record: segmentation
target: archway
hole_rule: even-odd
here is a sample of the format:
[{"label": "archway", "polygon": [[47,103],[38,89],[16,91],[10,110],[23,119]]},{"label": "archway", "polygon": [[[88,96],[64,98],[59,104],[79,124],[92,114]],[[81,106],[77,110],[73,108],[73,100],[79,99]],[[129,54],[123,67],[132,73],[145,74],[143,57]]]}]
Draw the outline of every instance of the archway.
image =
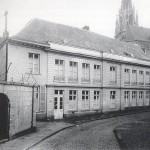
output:
[{"label": "archway", "polygon": [[9,130],[9,101],[8,97],[4,94],[0,93],[0,140],[3,139],[8,138],[9,134],[8,136]]}]

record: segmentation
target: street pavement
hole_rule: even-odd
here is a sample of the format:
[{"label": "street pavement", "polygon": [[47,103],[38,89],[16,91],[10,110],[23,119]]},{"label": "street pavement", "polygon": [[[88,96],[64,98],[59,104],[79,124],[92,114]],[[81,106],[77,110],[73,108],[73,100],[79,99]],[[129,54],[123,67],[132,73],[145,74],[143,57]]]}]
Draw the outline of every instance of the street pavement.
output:
[{"label": "street pavement", "polygon": [[63,122],[59,122],[53,121],[55,122],[37,122],[37,131],[32,133],[27,134],[23,136],[17,138],[13,140],[6,142],[2,144],[0,144],[0,150],[26,150],[45,139],[53,135],[58,132],[63,130],[69,127],[73,126],[73,124],[71,124]]},{"label": "street pavement", "polygon": [[124,123],[127,123],[144,119],[150,118],[150,112],[144,112],[146,113],[142,113],[136,114],[123,116],[94,121],[78,125],[75,127],[70,128],[58,133],[39,144],[34,147],[31,148],[31,150],[119,150],[121,149],[118,143],[113,131],[115,127]]}]

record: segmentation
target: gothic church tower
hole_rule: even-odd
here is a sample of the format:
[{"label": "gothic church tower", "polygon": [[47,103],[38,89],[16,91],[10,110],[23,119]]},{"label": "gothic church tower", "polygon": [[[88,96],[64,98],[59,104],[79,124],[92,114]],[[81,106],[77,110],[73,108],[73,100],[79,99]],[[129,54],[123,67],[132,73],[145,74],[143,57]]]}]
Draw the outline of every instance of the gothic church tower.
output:
[{"label": "gothic church tower", "polygon": [[138,26],[138,15],[135,11],[135,9],[133,5],[132,6],[132,1],[130,0],[122,0],[121,9],[119,11],[119,16],[117,18],[116,23],[115,38],[120,40],[125,41],[126,39],[126,30],[129,25],[136,26]]}]

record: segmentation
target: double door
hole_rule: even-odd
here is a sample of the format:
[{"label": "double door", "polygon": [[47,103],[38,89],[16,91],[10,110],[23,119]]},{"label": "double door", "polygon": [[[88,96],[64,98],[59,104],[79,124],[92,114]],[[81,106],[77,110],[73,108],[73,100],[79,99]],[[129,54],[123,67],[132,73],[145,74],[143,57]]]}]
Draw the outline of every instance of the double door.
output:
[{"label": "double door", "polygon": [[63,91],[61,90],[55,90],[54,101],[54,119],[62,119],[63,117]]}]

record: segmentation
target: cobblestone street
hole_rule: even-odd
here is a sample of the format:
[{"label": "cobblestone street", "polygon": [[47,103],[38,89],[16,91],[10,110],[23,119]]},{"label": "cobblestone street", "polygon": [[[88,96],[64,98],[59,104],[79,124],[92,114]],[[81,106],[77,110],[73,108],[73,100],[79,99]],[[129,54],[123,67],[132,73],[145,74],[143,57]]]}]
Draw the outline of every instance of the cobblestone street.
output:
[{"label": "cobblestone street", "polygon": [[86,150],[90,149],[95,150],[99,149],[102,150],[119,150],[120,148],[117,141],[113,131],[113,129],[117,126],[121,124],[138,120],[143,119],[150,118],[150,112],[146,112],[148,113],[143,113],[130,115],[101,120],[85,123],[81,125],[65,130],[53,136],[35,147],[32,150],[58,150]]}]

